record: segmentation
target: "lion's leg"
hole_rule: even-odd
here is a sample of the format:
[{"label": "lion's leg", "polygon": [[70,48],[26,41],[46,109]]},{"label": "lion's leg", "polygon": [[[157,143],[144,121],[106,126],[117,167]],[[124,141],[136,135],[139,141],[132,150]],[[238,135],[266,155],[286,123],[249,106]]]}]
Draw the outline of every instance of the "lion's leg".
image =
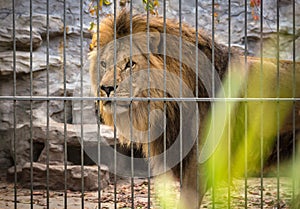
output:
[{"label": "lion's leg", "polygon": [[203,169],[205,167],[202,165],[197,165],[196,155],[194,153],[184,167],[184,172],[181,191],[180,200],[180,209],[188,208],[195,209],[199,209],[203,198],[205,193],[207,190],[207,183],[208,181],[207,176]]}]

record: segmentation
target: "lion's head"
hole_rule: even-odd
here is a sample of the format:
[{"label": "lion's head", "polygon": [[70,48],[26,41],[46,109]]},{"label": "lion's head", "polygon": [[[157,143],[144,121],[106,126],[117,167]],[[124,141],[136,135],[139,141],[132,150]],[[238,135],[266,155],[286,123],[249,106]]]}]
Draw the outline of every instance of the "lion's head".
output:
[{"label": "lion's head", "polygon": [[[212,49],[211,39],[207,35],[198,34],[190,27],[183,24],[180,31],[179,23],[167,19],[165,25],[162,17],[151,17],[148,25],[146,16],[140,15],[130,16],[129,12],[123,11],[116,18],[108,17],[101,22],[99,29],[99,34],[95,34],[93,38],[94,50],[90,53],[91,64],[90,71],[92,86],[95,95],[102,98],[99,103],[100,114],[105,124],[116,127],[124,144],[134,141],[142,145],[144,153],[148,156],[148,144],[153,145],[150,152],[151,156],[162,153],[164,148],[162,137],[166,131],[167,143],[167,148],[174,144],[180,130],[180,123],[188,124],[195,114],[198,103],[194,102],[180,101],[180,98],[209,97],[212,93],[211,79],[215,70],[216,83],[220,85],[219,75],[222,79],[227,67],[228,54],[225,48],[219,44],[214,44],[215,62],[213,68],[211,63]],[[183,138],[192,138],[191,146],[187,146],[187,154],[196,138],[197,132],[193,133],[189,129],[197,130],[194,124],[182,132]],[[208,105],[204,104],[200,110],[200,117],[206,113]]]}]

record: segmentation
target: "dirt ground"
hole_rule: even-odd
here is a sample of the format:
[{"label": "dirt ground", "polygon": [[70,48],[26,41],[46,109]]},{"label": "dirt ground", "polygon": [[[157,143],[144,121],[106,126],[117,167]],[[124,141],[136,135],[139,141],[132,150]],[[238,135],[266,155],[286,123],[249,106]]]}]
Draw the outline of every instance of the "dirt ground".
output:
[{"label": "dirt ground", "polygon": [[[148,202],[150,200],[151,208],[156,208],[160,209],[159,204],[155,198],[153,187],[153,182],[151,179],[150,188],[150,199],[148,197],[148,183],[147,179],[134,179],[134,186],[132,191],[130,179],[118,180],[116,187],[112,184],[100,192],[100,203],[98,197],[99,195],[97,191],[93,192],[84,192],[84,196],[82,200],[81,192],[67,191],[67,208],[74,209],[80,208],[91,209],[101,208],[104,209],[110,209],[115,208],[114,202],[115,198],[117,203],[117,208],[126,209],[131,208],[131,204],[132,198],[131,194],[134,190],[134,208],[147,208]],[[279,204],[277,204],[277,178],[263,178],[263,208],[289,208],[289,204],[292,198],[292,181],[288,178],[280,178],[279,196],[280,198]],[[228,204],[232,208],[245,208],[245,180],[234,180],[230,189],[230,201],[228,201],[228,187],[222,187],[214,190],[214,198],[215,208],[227,208]],[[17,208],[30,208],[33,203],[33,208],[40,209],[47,208],[47,194],[46,190],[33,190],[31,202],[31,191],[18,185],[17,188]],[[247,208],[260,208],[261,200],[261,183],[260,178],[251,178],[247,180]],[[9,209],[14,208],[14,184],[6,182],[3,176],[0,180],[0,209]],[[64,191],[49,191],[49,208],[56,209],[64,208],[65,204],[65,195]],[[210,191],[205,197],[201,208],[212,208],[212,196]],[[172,192],[177,193],[180,187],[176,183]],[[82,201],[85,203],[82,208]],[[115,196],[114,190],[117,192]]]}]

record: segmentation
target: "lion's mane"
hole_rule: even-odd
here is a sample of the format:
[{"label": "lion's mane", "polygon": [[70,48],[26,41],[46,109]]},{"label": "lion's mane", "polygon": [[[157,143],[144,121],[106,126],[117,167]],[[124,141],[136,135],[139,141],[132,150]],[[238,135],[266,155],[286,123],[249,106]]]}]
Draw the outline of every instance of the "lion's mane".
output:
[{"label": "lion's mane", "polygon": [[[214,54],[214,67],[219,76],[223,78],[227,69],[229,52],[227,47],[216,43],[213,44],[212,39],[205,33],[200,30],[197,34],[194,29],[183,23],[180,30],[179,22],[167,19],[165,23],[163,17],[155,17],[151,16],[149,19],[149,32],[157,32],[161,34],[165,33],[171,35],[178,37],[182,37],[182,40],[191,43],[195,46],[198,41],[198,49],[212,62],[212,50]],[[100,48],[114,41],[114,38],[119,39],[131,34],[147,33],[147,19],[145,15],[135,15],[131,18],[129,12],[123,11],[117,15],[116,21],[113,16],[105,18],[101,23],[99,30],[99,36],[95,33],[92,41],[91,48],[96,51],[98,42],[100,44]],[[180,130],[180,109],[176,102],[165,102],[166,106],[167,127],[166,128],[166,148],[164,145],[163,135],[156,140],[150,143],[150,150],[147,141],[139,143],[145,156],[149,156],[149,150],[151,157],[161,153],[173,143]],[[195,72],[188,65],[182,64],[182,78],[189,86],[189,88],[193,89],[193,93],[196,94],[196,85],[198,87],[198,97],[208,97],[207,91],[199,78],[197,78]],[[138,126],[140,130],[147,130],[148,124],[148,114],[147,103],[140,103],[139,109],[134,111],[132,122],[134,126]],[[179,74],[180,61],[169,56],[165,57],[167,71],[177,74]],[[150,58],[150,65],[164,70],[164,56],[160,54],[151,53]],[[112,126],[114,125],[113,114],[103,112],[102,102],[100,100],[100,114],[105,124]],[[96,80],[96,57],[93,57],[91,65],[92,84],[96,95],[98,87]],[[204,102],[199,109],[200,118],[204,118],[210,105]],[[152,102],[150,109],[163,109],[164,102]],[[151,91],[151,97],[162,98],[164,92],[156,91]],[[169,42],[167,48],[178,48],[178,43],[174,42]],[[185,159],[183,165],[187,164],[191,155],[195,154],[194,148],[189,155]],[[122,138],[122,135],[119,140],[125,144],[129,144],[128,140]],[[179,171],[177,166],[173,170],[176,176],[179,176]],[[161,37],[158,47],[163,48],[163,40]],[[148,97],[145,91],[140,97]],[[154,166],[159,162],[151,162]],[[114,27],[116,27],[116,34],[114,34]],[[130,29],[130,24],[132,24],[132,32]],[[127,126],[128,132],[130,131],[129,126]],[[201,65],[201,59],[198,64]],[[128,121],[122,122],[128,124]],[[197,79],[200,81],[196,84]],[[96,41],[99,37],[99,42]],[[198,68],[201,70],[201,66]]]}]

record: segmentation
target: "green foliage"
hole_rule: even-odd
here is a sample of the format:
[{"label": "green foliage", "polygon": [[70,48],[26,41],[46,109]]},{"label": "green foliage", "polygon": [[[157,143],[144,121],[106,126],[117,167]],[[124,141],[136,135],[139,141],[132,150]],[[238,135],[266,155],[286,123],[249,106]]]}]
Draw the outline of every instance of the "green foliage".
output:
[{"label": "green foliage", "polygon": [[142,3],[143,1],[145,11],[149,11],[151,13],[149,14],[158,15],[158,10],[159,4],[158,0],[142,0]]}]

